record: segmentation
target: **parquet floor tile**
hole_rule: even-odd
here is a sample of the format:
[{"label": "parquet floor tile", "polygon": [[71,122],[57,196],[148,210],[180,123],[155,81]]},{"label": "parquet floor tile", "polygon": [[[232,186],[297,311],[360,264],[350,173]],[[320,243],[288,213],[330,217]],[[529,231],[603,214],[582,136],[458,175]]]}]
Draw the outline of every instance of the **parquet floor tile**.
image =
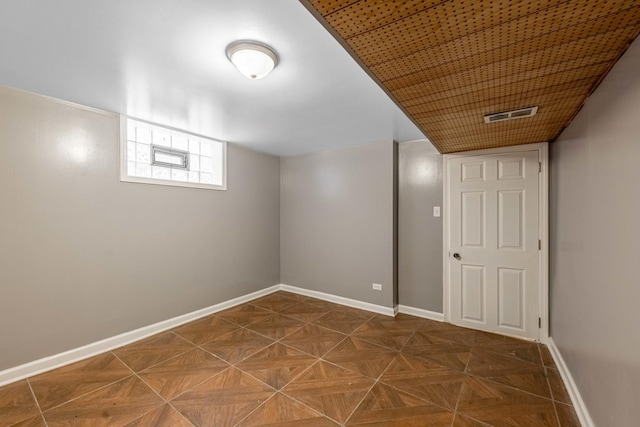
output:
[{"label": "parquet floor tile", "polygon": [[14,425],[20,422],[29,421],[36,417],[40,417],[40,412],[37,405],[30,388],[26,380],[23,380],[0,388],[0,420],[9,425]]},{"label": "parquet floor tile", "polygon": [[243,304],[217,313],[217,316],[223,319],[234,323],[240,326],[246,326],[250,324],[265,319],[274,313],[272,311],[249,304]]},{"label": "parquet floor tile", "polygon": [[498,345],[493,344],[491,345],[477,345],[474,347],[494,352],[503,355],[514,357],[514,358],[528,362],[537,364],[542,366],[543,364],[538,344],[534,342],[511,342]]},{"label": "parquet floor tile", "polygon": [[139,373],[140,378],[149,386],[166,400],[170,400],[209,378],[228,368],[231,366],[201,349],[196,348],[188,352],[156,365]]},{"label": "parquet floor tile", "polygon": [[547,346],[540,344],[539,349],[541,353],[541,357],[544,365],[547,366],[555,367],[555,363]]},{"label": "parquet floor tile", "polygon": [[170,332],[165,332],[122,347],[112,351],[117,357],[134,371],[138,372],[183,353],[191,350],[196,347],[182,338]]},{"label": "parquet floor tile", "polygon": [[462,345],[471,347],[476,345],[478,331],[473,331],[468,329],[462,328],[452,330],[450,329],[445,329],[435,330],[428,332],[435,338],[439,338],[447,340],[453,344]]},{"label": "parquet floor tile", "polygon": [[469,349],[462,346],[458,347],[452,346],[450,351],[432,352],[424,353],[419,351],[419,349],[412,349],[409,351],[404,351],[407,349],[403,349],[402,354],[409,354],[427,361],[447,367],[460,372],[464,372],[471,354]]},{"label": "parquet floor tile", "polygon": [[[38,416],[21,421],[15,424],[11,424],[8,426],[13,427],[46,427],[46,425],[42,416],[38,414]],[[0,420],[2,419],[1,417]]]},{"label": "parquet floor tile", "polygon": [[416,332],[401,351],[404,354],[412,355],[431,362],[442,365],[461,372],[465,371],[468,362],[471,355],[471,347],[454,343],[438,338],[431,339],[426,332]]},{"label": "parquet floor tile", "polygon": [[333,304],[333,308],[332,311],[336,311],[358,317],[368,321],[377,314],[371,312],[343,305]]},{"label": "parquet floor tile", "polygon": [[261,335],[248,329],[242,328],[229,333],[202,345],[203,348],[220,358],[232,364],[235,364],[273,344],[274,340],[263,335]]},{"label": "parquet floor tile", "polygon": [[[281,290],[275,292],[270,295],[277,295],[291,299],[299,301],[303,301],[314,300],[316,299],[300,294]],[[317,300],[315,301],[319,301],[321,300]]]},{"label": "parquet floor tile", "polygon": [[524,426],[558,426],[554,405],[551,400],[516,390],[512,388],[473,377],[468,377],[463,384],[457,408],[457,412],[463,416],[492,425]]},{"label": "parquet floor tile", "polygon": [[454,412],[462,385],[466,377],[466,374],[408,355],[399,354],[393,361],[380,379],[381,382],[429,401]]},{"label": "parquet floor tile", "polygon": [[375,314],[364,310],[360,310],[350,307],[327,301],[317,299],[313,298],[309,298],[304,302],[318,306],[324,308],[327,312],[332,311],[341,311],[349,313],[356,315],[363,313],[367,313],[367,319],[371,318]]},{"label": "parquet floor tile", "polygon": [[49,427],[67,426],[71,425],[81,427],[107,426],[112,427],[123,426],[163,404],[163,400],[137,377],[132,376],[44,412],[45,419]]},{"label": "parquet floor tile", "polygon": [[231,367],[171,401],[172,406],[190,421],[194,426],[214,426],[219,427],[234,426],[274,394],[274,390],[262,382],[235,368]]},{"label": "parquet floor tile", "polygon": [[551,394],[544,367],[540,365],[520,360],[509,356],[474,348],[468,363],[466,371],[469,374],[481,377],[492,381],[547,398],[551,398]]},{"label": "parquet floor tile", "polygon": [[238,329],[238,325],[235,324],[215,315],[213,315],[186,324],[173,330],[176,334],[190,342],[198,345],[203,344],[232,331]]},{"label": "parquet floor tile", "polygon": [[289,316],[301,321],[305,322],[309,322],[315,320],[331,311],[322,305],[309,302],[303,301],[282,311],[282,314]]},{"label": "parquet floor tile", "polygon": [[447,350],[453,345],[460,345],[442,336],[436,335],[428,331],[423,331],[419,330],[414,333],[406,344],[405,348],[419,348],[423,351],[440,351],[444,349]]},{"label": "parquet floor tile", "polygon": [[276,312],[281,312],[301,302],[301,300],[291,295],[287,295],[283,293],[275,293],[257,299],[252,301],[251,300],[251,304],[256,306]]},{"label": "parquet floor tile", "polygon": [[132,375],[131,370],[124,365],[118,358],[111,353],[104,353],[48,372],[29,379],[36,398],[43,411],[54,407]]},{"label": "parquet floor tile", "polygon": [[349,334],[364,324],[368,320],[360,316],[338,311],[332,311],[311,322],[314,324],[346,334]]},{"label": "parquet floor tile", "polygon": [[339,425],[324,416],[318,412],[293,400],[286,396],[278,393],[237,425],[240,427],[334,427]]},{"label": "parquet floor tile", "polygon": [[491,425],[469,418],[457,413],[455,416],[454,421],[451,427],[492,427]]},{"label": "parquet floor tile", "polygon": [[238,368],[278,390],[284,386],[318,360],[317,358],[288,346],[278,343],[272,345],[237,364]]},{"label": "parquet floor tile", "polygon": [[403,325],[399,325],[389,322],[383,322],[372,319],[353,332],[352,336],[395,350],[401,350],[409,340],[414,333],[414,329],[402,329]]},{"label": "parquet floor tile", "polygon": [[308,324],[300,329],[284,338],[280,342],[315,356],[321,357],[334,347],[346,337],[344,334],[312,324]]},{"label": "parquet floor tile", "polygon": [[582,427],[579,420],[574,409],[571,405],[566,405],[555,401],[555,406],[558,417],[559,422],[561,427]]},{"label": "parquet floor tile", "polygon": [[417,329],[417,331],[422,332],[433,332],[437,331],[446,332],[446,331],[455,332],[460,331],[461,328],[452,324],[428,319],[423,319],[423,321]]},{"label": "parquet floor tile", "polygon": [[485,348],[498,347],[503,347],[529,345],[537,346],[537,343],[525,341],[511,337],[482,331],[477,331],[471,330],[474,335],[474,346]]},{"label": "parquet floor tile", "polygon": [[0,426],[42,427],[73,426],[155,427],[244,426],[302,427],[306,426],[499,427],[579,427],[579,421],[547,346],[402,314],[393,318],[297,294],[280,291],[189,323],[120,348],[0,388]]},{"label": "parquet floor tile", "polygon": [[125,427],[193,427],[193,424],[186,419],[178,412],[168,404],[166,404],[149,412],[143,416],[126,425]]},{"label": "parquet floor tile", "polygon": [[356,373],[326,362],[320,362],[315,364],[290,383],[281,392],[288,395],[340,423],[344,423],[361,401],[376,381]]},{"label": "parquet floor tile", "polygon": [[424,400],[386,385],[376,384],[362,402],[345,425],[352,426],[361,425],[383,427],[381,426],[398,427],[417,426],[450,427],[453,421],[454,413]]},{"label": "parquet floor tile", "polygon": [[558,371],[555,369],[547,367],[546,372],[552,394],[553,399],[559,402],[571,405],[572,403],[569,395]]},{"label": "parquet floor tile", "polygon": [[277,313],[273,313],[272,315],[262,320],[247,326],[246,328],[275,340],[278,340],[296,331],[306,324],[305,322]]},{"label": "parquet floor tile", "polygon": [[361,340],[352,336],[349,336],[332,350],[322,358],[328,361],[371,378],[376,379],[381,375],[398,353],[387,348]]},{"label": "parquet floor tile", "polygon": [[379,314],[374,315],[369,321],[368,324],[373,325],[370,327],[376,328],[382,331],[397,330],[417,330],[426,320],[416,317],[401,313],[398,313],[395,317]]}]

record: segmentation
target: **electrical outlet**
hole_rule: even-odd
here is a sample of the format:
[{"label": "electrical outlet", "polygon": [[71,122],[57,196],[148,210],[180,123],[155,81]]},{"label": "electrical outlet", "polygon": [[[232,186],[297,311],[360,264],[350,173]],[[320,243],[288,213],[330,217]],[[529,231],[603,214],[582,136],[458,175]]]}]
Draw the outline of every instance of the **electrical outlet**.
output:
[{"label": "electrical outlet", "polygon": [[382,289],[382,285],[377,283],[373,283],[372,285],[372,289],[374,290],[381,291]]},{"label": "electrical outlet", "polygon": [[440,211],[440,207],[438,206],[434,206],[433,209],[433,216],[435,217],[439,217],[441,216]]}]

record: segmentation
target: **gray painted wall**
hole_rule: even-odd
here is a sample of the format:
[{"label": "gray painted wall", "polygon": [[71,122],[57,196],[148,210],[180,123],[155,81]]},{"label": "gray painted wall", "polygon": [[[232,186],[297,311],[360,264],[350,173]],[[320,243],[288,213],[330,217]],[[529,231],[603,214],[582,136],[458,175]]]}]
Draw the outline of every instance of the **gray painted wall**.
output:
[{"label": "gray painted wall", "polygon": [[640,178],[640,43],[637,39],[616,65],[571,124],[551,147],[551,190],[550,194],[551,258],[550,273],[551,335],[567,364],[596,425],[613,427],[637,425],[640,417],[640,335],[638,328],[640,324],[640,261],[640,193],[638,189]]},{"label": "gray painted wall", "polygon": [[39,96],[0,86],[0,326],[0,370],[73,348],[208,306],[279,283],[279,158],[228,145],[228,192],[119,182],[117,164],[118,142],[118,121],[115,115],[92,112]]},{"label": "gray painted wall", "polygon": [[[393,307],[393,284],[394,280],[393,261],[393,159],[394,143],[390,141],[281,159],[281,275],[282,283],[359,300],[388,307]],[[373,282],[383,284],[383,291],[372,291]]]},{"label": "gray painted wall", "polygon": [[433,206],[442,206],[443,183],[442,178],[442,157],[429,142],[422,141],[399,143],[399,230],[398,234],[399,252],[399,300],[400,304],[442,313],[443,309],[442,256],[442,217],[433,217]]}]

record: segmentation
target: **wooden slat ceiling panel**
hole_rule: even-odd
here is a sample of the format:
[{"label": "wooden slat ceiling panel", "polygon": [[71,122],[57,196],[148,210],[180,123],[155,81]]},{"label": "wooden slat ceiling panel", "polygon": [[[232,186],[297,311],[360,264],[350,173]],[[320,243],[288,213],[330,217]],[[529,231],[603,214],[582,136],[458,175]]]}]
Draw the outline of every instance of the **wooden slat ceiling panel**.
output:
[{"label": "wooden slat ceiling panel", "polygon": [[[640,31],[640,0],[493,0],[414,0],[400,1],[366,0],[301,0],[335,36],[443,153],[553,140],[574,116],[589,95]],[[538,113],[535,117],[485,125],[483,115],[538,105]]]},{"label": "wooden slat ceiling panel", "polygon": [[516,96],[508,97],[493,97],[483,98],[482,100],[463,104],[462,102],[449,107],[427,103],[419,103],[408,106],[406,110],[414,117],[421,120],[425,120],[431,117],[447,114],[465,117],[469,115],[476,115],[477,120],[477,114],[485,114],[485,111],[509,111],[518,108],[513,104],[524,98],[531,101],[534,105],[540,105],[535,102],[552,102],[567,97],[576,96],[580,96],[584,97],[584,93],[589,90],[591,83],[591,79],[583,79],[585,80],[565,83],[540,90],[520,93]]},{"label": "wooden slat ceiling panel", "polygon": [[[529,39],[509,39],[508,43],[477,46],[474,50],[468,47],[477,42],[477,35],[472,42],[468,37],[454,40],[443,45],[437,46],[427,51],[420,51],[394,61],[390,61],[371,66],[371,70],[385,80],[425,69],[435,69],[446,74],[445,68],[446,64],[455,69],[461,66],[458,62],[463,62],[465,67],[480,66],[510,58],[517,58],[525,52],[534,52],[538,50],[556,46],[609,32],[612,29],[625,27],[636,28],[636,21],[629,19],[626,11],[609,15],[597,21],[597,27],[593,21],[586,21],[565,28],[559,32],[544,32],[542,28],[540,34]],[[628,25],[623,25],[625,21],[629,21]]]},{"label": "wooden slat ceiling panel", "polygon": [[327,0],[329,1],[324,1],[320,4],[318,4],[318,10],[323,16],[343,9],[348,6],[352,4],[358,3],[359,0]]},{"label": "wooden slat ceiling panel", "polygon": [[[437,92],[437,96],[432,99],[440,99],[475,92],[479,90],[489,90],[499,87],[513,87],[517,85],[522,85],[531,80],[540,79],[547,85],[563,82],[566,77],[564,73],[575,75],[572,71],[582,74],[591,72],[590,76],[595,74],[617,57],[618,51],[609,51],[594,56],[580,58],[570,61],[553,64],[543,68],[533,69],[514,74],[507,74],[498,69],[496,73],[482,73],[482,70],[476,69],[465,73],[452,75],[438,79],[430,80],[394,90],[392,90],[398,99],[407,100],[418,98],[424,99],[423,94],[427,91],[431,93]],[[501,76],[496,78],[490,78],[493,76]]]},{"label": "wooden slat ceiling panel", "polygon": [[364,3],[360,2],[353,3],[341,10],[340,13],[332,14],[332,20],[331,25],[342,34],[344,38],[351,38],[356,36],[386,25],[409,18],[418,13],[430,8],[446,2],[446,0],[410,0],[404,1],[368,2]]},{"label": "wooden slat ceiling panel", "polygon": [[[451,124],[455,125],[455,128],[478,124],[477,115],[483,111],[479,109],[470,110],[469,114],[465,116],[461,116],[456,113],[452,113],[436,115],[422,115],[418,114],[415,116],[427,123],[432,131],[444,128],[449,128]],[[538,102],[539,108],[545,108],[549,112],[555,114],[572,107],[576,105],[580,105],[583,99],[583,94],[567,98],[565,97],[546,102]],[[512,121],[511,123],[516,123]]]},{"label": "wooden slat ceiling panel", "polygon": [[[469,125],[452,127],[434,127],[433,132],[439,135],[454,138],[458,138],[466,136],[469,132],[473,132],[491,134],[511,132],[519,132],[519,127],[516,120],[512,121],[501,122],[498,126],[494,126],[492,130],[487,130],[487,126],[481,126],[485,123],[476,123]],[[566,117],[555,118],[551,119],[544,119],[543,116],[535,116],[531,118],[530,128],[538,127],[543,128],[550,124],[557,124],[563,120],[566,120]]]},{"label": "wooden slat ceiling panel", "polygon": [[[478,113],[482,113],[481,109],[471,110],[470,115],[462,116],[455,113],[443,114],[434,116],[430,115],[424,120],[433,132],[440,129],[447,129],[450,127],[449,122],[455,123],[455,128],[466,127],[479,124],[476,118]],[[580,95],[567,98],[565,97],[548,102],[538,102],[539,108],[543,108],[554,114],[561,113],[568,109],[581,104],[583,97],[581,93]],[[426,115],[417,114],[416,116],[422,119]],[[516,125],[515,121],[506,122],[507,123]],[[535,115],[534,117],[544,117]],[[484,123],[480,123],[482,126]]]},{"label": "wooden slat ceiling panel", "polygon": [[[563,84],[553,85],[522,92],[508,96],[492,93],[486,95],[478,100],[468,99],[462,97],[456,100],[449,100],[449,103],[428,104],[419,99],[407,102],[407,109],[413,107],[417,107],[421,108],[423,112],[436,110],[441,112],[444,108],[450,112],[452,108],[459,113],[464,111],[468,108],[479,106],[483,106],[489,103],[503,102],[512,105],[515,103],[522,104],[522,99],[528,99],[534,96],[552,94],[558,92],[563,92],[580,87],[584,89],[583,95],[593,85],[592,78],[588,78],[561,83]],[[519,107],[512,107],[508,110],[500,109],[493,109],[485,108],[485,111],[507,111],[516,109]]]},{"label": "wooden slat ceiling panel", "polygon": [[[361,52],[360,57],[366,62],[374,64],[387,61],[454,40],[466,37],[471,41],[472,47],[477,48],[499,46],[516,40],[527,39],[540,34],[560,30],[571,24],[606,16],[609,12],[602,3],[615,3],[621,6],[619,10],[628,9],[628,0],[619,0],[601,1],[585,0],[581,2],[571,1],[540,1],[539,4],[560,3],[548,9],[541,8],[534,13],[528,13],[530,4],[538,5],[536,0],[521,2],[510,0],[503,0],[499,2],[487,2],[479,1],[473,2],[492,7],[485,12],[493,11],[499,5],[510,8],[512,13],[501,15],[496,19],[485,23],[485,19],[475,19],[477,14],[467,13],[472,20],[457,25],[453,30],[446,26],[458,18],[449,14],[455,14],[455,3],[468,4],[462,1],[449,1],[443,5],[453,4],[452,10],[442,17],[434,17],[430,25],[413,25],[401,26],[402,21],[347,40],[349,44],[354,50]],[[586,3],[585,11],[576,10],[576,3]],[[519,10],[523,13],[517,20],[511,19]],[[437,7],[424,12],[436,11]],[[524,6],[518,9],[518,5]]]},{"label": "wooden slat ceiling panel", "polygon": [[[578,60],[584,57],[590,57],[602,54],[601,44],[611,38],[625,42],[633,33],[633,29],[628,27],[621,30],[606,33],[557,46],[553,46],[516,57],[491,62],[486,64],[469,66],[463,62],[450,63],[435,69],[428,69],[385,80],[386,87],[391,91],[426,82],[434,83],[452,79],[452,76],[458,76],[465,79],[475,81],[491,76],[498,76],[511,75],[529,71],[534,67],[538,69],[549,66],[553,66],[558,63],[565,63]],[[607,52],[616,55],[618,51],[612,50]]]}]

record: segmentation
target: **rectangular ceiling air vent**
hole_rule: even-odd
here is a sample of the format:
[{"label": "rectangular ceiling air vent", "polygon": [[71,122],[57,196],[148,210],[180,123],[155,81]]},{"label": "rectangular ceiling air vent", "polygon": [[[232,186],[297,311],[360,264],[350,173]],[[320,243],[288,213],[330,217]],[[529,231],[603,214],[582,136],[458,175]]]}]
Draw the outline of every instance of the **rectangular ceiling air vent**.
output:
[{"label": "rectangular ceiling air vent", "polygon": [[534,106],[516,110],[485,115],[484,118],[485,123],[492,123],[502,121],[518,119],[522,118],[531,117],[537,113],[538,107]]}]

